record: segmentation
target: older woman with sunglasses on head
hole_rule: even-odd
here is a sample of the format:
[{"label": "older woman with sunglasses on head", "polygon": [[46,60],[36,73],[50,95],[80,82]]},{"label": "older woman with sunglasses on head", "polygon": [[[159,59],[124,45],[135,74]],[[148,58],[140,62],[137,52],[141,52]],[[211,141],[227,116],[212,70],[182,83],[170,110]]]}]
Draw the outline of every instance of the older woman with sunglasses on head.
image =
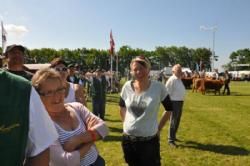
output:
[{"label": "older woman with sunglasses on head", "polygon": [[68,165],[72,166],[76,165],[87,166],[85,165],[101,166],[105,165],[103,158],[98,155],[98,152],[93,142],[105,137],[108,133],[108,129],[104,122],[93,114],[84,106],[80,103],[76,102],[64,104],[65,89],[61,78],[60,74],[53,69],[49,68],[44,69],[38,70],[32,79],[32,84],[38,92],[43,103],[51,118],[54,122],[56,128],[59,134],[59,140],[55,144],[50,147],[50,155],[51,165],[60,166]]},{"label": "older woman with sunglasses on head", "polygon": [[165,111],[158,125],[157,119],[160,105],[162,103],[166,110],[171,111],[172,109],[170,99],[167,91],[164,85],[157,81],[149,80],[149,74],[151,65],[148,59],[144,56],[140,56],[133,59],[130,64],[131,73],[134,79],[125,83],[123,87],[121,93],[120,104],[120,112],[123,123],[123,129],[122,146],[126,162],[131,166],[140,166],[144,165],[151,166],[158,166],[161,164],[160,159],[160,148],[159,133],[162,128],[165,124],[170,114],[166,111]]},{"label": "older woman with sunglasses on head", "polygon": [[86,106],[86,99],[85,101],[86,95],[85,97],[84,89],[78,84],[74,84],[67,81],[68,72],[67,71],[66,63],[63,59],[59,58],[56,58],[51,61],[51,66],[49,67],[53,68],[60,73],[63,83],[64,88],[65,86],[65,103],[72,102],[79,102]]}]

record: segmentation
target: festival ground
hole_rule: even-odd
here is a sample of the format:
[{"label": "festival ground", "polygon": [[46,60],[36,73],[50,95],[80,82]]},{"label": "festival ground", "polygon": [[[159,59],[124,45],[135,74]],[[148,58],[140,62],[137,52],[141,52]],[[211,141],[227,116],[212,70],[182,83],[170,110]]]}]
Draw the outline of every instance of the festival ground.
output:
[{"label": "festival ground", "polygon": [[[250,116],[250,82],[231,82],[230,86],[232,92],[230,96],[216,96],[212,93],[204,95],[200,93],[193,93],[189,89],[185,98],[184,111],[177,137],[181,141],[176,143],[180,146],[176,149],[173,149],[168,146],[167,142],[168,122],[161,134],[161,149],[162,165],[181,166],[204,166],[227,165],[231,166],[250,165],[250,124],[249,120]],[[119,109],[118,104],[119,98],[119,94],[112,94],[107,96],[106,117],[106,121],[110,130],[109,136],[103,141],[98,142],[97,145],[101,155],[104,157],[108,166],[125,166],[123,155],[120,143],[121,143],[122,125],[119,114]],[[163,108],[162,106],[159,115],[163,112]],[[90,102],[87,106],[91,107]]]}]

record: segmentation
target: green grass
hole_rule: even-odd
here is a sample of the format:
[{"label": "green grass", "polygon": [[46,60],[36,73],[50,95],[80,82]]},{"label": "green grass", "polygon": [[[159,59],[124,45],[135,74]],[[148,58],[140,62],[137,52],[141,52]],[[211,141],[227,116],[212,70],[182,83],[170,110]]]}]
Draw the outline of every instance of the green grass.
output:
[{"label": "green grass", "polygon": [[[167,143],[168,122],[161,133],[161,149],[162,165],[181,166],[201,166],[199,165],[212,166],[219,165],[226,166],[230,165],[235,166],[243,166],[250,165],[250,86],[250,82],[232,82],[230,85],[232,93],[230,96],[216,96],[212,93],[204,95],[197,93],[192,93],[189,89],[187,92],[184,104],[183,114],[179,130],[176,136],[182,141],[176,143],[180,146],[176,149],[171,149]],[[121,147],[122,124],[119,115],[119,109],[118,104],[119,98],[118,94],[107,95],[106,117],[106,121],[110,131],[109,136],[103,141],[96,142],[101,155],[105,158],[107,166],[121,166],[126,165],[123,158],[123,153]],[[163,107],[161,107],[159,118],[163,110]]]}]

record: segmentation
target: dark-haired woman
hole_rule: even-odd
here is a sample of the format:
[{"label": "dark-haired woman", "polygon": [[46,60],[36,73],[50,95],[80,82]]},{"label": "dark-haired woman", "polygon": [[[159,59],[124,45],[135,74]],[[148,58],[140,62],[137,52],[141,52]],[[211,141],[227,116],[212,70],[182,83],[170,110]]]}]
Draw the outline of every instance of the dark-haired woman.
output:
[{"label": "dark-haired woman", "polygon": [[67,65],[65,61],[63,59],[59,58],[55,58],[55,59],[51,61],[51,65],[50,67],[55,69],[55,70],[59,72],[63,82],[63,86],[64,86],[66,90],[65,93],[65,103],[75,102],[79,102],[86,106],[87,106],[86,103],[85,97],[86,99],[85,93],[83,87],[78,84],[74,84],[67,81],[67,76],[69,75],[67,69]]}]

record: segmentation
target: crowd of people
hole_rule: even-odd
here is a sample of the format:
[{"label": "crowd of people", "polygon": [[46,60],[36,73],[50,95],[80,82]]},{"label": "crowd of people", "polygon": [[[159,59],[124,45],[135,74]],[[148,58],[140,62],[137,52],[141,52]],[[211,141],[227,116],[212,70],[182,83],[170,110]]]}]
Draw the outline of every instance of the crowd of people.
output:
[{"label": "crowd of people", "polygon": [[50,67],[38,70],[34,75],[26,71],[23,66],[25,55],[25,48],[20,45],[11,45],[6,48],[5,55],[8,64],[6,69],[0,69],[0,106],[1,110],[0,123],[1,128],[0,133],[0,143],[1,151],[4,151],[0,157],[1,165],[7,166],[26,165],[35,165],[40,166],[51,165],[59,166],[68,165],[77,165],[105,166],[105,160],[99,154],[95,145],[95,141],[102,139],[108,135],[108,128],[105,122],[99,116],[92,113],[86,106],[85,93],[82,87],[77,83],[71,83],[67,81],[68,75],[69,77],[67,64],[62,59],[58,58],[51,61]]},{"label": "crowd of people", "polygon": [[[25,47],[18,45],[9,45],[4,54],[7,59],[8,64],[6,69],[0,69],[0,106],[1,110],[0,123],[1,128],[0,133],[0,148],[6,152],[0,158],[2,165],[48,165],[61,166],[65,165],[98,166],[105,166],[105,159],[98,152],[95,141],[103,139],[108,135],[108,127],[105,120],[106,93],[110,83],[103,70],[99,68],[92,73],[85,73],[85,77],[80,77],[76,76],[75,65],[68,65],[62,58],[55,58],[50,63],[50,67],[38,70],[35,74],[28,72],[23,68],[25,53]],[[130,67],[131,79],[126,82],[123,86],[120,93],[120,114],[123,125],[123,130],[121,144],[126,163],[131,166],[140,166],[144,165],[153,166],[161,166],[160,145],[160,133],[168,120],[170,120],[168,139],[169,147],[176,148],[177,133],[180,123],[185,95],[185,88],[181,79],[183,76],[181,65],[177,64],[172,67],[172,76],[166,81],[165,85],[160,81],[150,79],[149,75],[151,68],[150,61],[142,55],[131,60]],[[228,85],[230,81],[230,76],[226,74],[224,93],[227,89],[227,94],[231,93]],[[160,120],[157,119],[161,103],[165,109]],[[88,108],[87,104],[88,96],[91,97],[92,109],[92,113]]]}]

